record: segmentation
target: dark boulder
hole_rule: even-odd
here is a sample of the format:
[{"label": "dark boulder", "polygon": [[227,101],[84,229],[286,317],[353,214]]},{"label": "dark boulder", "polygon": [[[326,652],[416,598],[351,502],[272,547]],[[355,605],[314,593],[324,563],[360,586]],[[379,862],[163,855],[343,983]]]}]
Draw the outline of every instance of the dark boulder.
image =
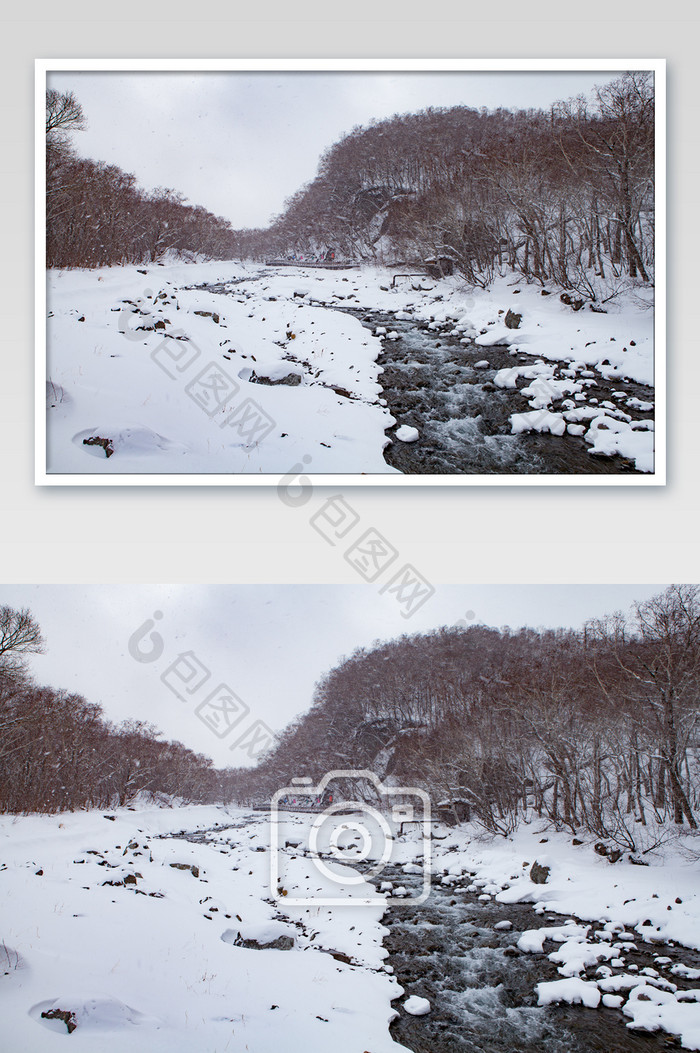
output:
[{"label": "dark boulder", "polygon": [[112,439],[96,436],[92,436],[83,440],[83,445],[94,446],[99,446],[104,449],[106,457],[108,458],[115,452],[112,443]]},{"label": "dark boulder", "polygon": [[550,872],[550,868],[535,861],[530,870],[530,878],[533,883],[538,884],[544,884],[547,882]]},{"label": "dark boulder", "polygon": [[289,950],[294,947],[294,937],[285,935],[280,936],[269,942],[260,942],[254,939],[243,939],[239,934],[238,938],[234,940],[234,946],[250,949],[262,949]]},{"label": "dark boulder", "polygon": [[68,1010],[52,1009],[41,1013],[41,1017],[48,1020],[62,1020],[66,1025],[67,1031],[70,1035],[77,1027],[76,1019],[74,1013]]},{"label": "dark boulder", "polygon": [[176,869],[190,871],[193,877],[199,878],[199,869],[196,865],[192,864],[180,863],[171,863],[170,866]]},{"label": "dark boulder", "polygon": [[269,386],[275,386],[279,385],[290,386],[297,386],[301,384],[302,378],[300,374],[296,373],[290,373],[280,378],[272,378],[264,376],[258,376],[253,370],[248,382]]}]

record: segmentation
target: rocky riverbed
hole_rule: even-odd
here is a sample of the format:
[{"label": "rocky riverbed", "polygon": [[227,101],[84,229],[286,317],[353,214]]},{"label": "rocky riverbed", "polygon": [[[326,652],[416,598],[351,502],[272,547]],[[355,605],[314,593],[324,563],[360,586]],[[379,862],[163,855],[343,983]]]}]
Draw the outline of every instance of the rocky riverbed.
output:
[{"label": "rocky riverbed", "polygon": [[[396,977],[407,994],[429,999],[430,1013],[415,1017],[401,1010],[391,1027],[393,1038],[417,1053],[637,1053],[680,1048],[680,1041],[664,1032],[638,1032],[625,1027],[629,1020],[620,1010],[604,1007],[592,1009],[577,1005],[537,1006],[536,983],[562,978],[548,956],[557,945],[546,941],[542,953],[527,953],[516,946],[523,933],[546,925],[561,926],[566,919],[558,915],[540,914],[527,904],[500,904],[481,890],[470,891],[467,878],[446,886],[434,882],[428,902],[419,906],[394,903],[383,918],[390,931],[384,942]],[[659,977],[659,983],[692,989],[695,983],[672,972],[674,965],[700,967],[700,954],[671,944],[649,943],[636,936],[624,948],[625,974],[647,970]],[[417,879],[399,868],[387,868],[381,878],[410,890]],[[596,968],[590,968],[590,976],[596,978]]]},{"label": "rocky riverbed", "polygon": [[[360,319],[370,332],[382,334],[383,350],[379,358],[383,396],[398,424],[386,433],[393,440],[384,452],[387,463],[406,474],[569,474],[580,475],[639,474],[632,460],[622,457],[595,457],[581,435],[568,434],[512,433],[511,414],[530,412],[532,402],[520,392],[531,382],[526,376],[518,379],[516,388],[498,387],[498,372],[520,365],[527,366],[536,361],[536,355],[512,354],[507,346],[483,347],[452,335],[450,323],[440,326],[415,320],[399,319],[393,314],[344,307],[340,308]],[[621,377],[611,380],[599,371],[581,370],[586,397],[579,405],[597,407],[606,402],[640,424],[651,420],[654,412],[629,406],[630,398],[645,406],[653,406],[654,390]],[[408,444],[395,438],[400,425],[418,429],[419,440]],[[555,363],[551,378],[555,385],[563,381],[570,363]]]}]

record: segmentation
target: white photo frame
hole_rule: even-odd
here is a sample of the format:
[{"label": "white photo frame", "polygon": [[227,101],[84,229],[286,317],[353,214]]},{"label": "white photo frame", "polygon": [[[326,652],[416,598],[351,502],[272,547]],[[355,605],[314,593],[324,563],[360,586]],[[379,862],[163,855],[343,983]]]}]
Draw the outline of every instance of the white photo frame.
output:
[{"label": "white photo frame", "polygon": [[[55,486],[271,486],[287,485],[295,470],[301,480],[310,479],[315,485],[336,487],[379,486],[564,486],[660,486],[666,483],[666,253],[665,180],[666,158],[666,124],[665,59],[628,59],[296,59],[217,60],[201,59],[36,59],[36,225],[35,230],[36,296],[35,484]],[[655,79],[655,159],[656,179],[654,341],[655,417],[656,448],[653,473],[628,475],[622,474],[337,474],[314,473],[307,464],[298,463],[268,474],[225,474],[90,473],[71,474],[47,470],[45,384],[47,379],[46,290],[45,247],[46,243],[44,97],[48,73],[73,70],[97,72],[201,72],[296,71],[393,72],[523,72],[581,71],[596,72],[651,71]]]}]

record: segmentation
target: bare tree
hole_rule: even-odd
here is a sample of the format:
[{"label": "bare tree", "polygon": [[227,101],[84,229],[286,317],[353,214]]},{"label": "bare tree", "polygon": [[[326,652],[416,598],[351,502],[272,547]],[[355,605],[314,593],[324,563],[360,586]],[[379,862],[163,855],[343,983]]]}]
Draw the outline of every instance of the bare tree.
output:
[{"label": "bare tree", "polygon": [[86,126],[86,120],[81,106],[73,92],[61,93],[54,89],[48,89],[46,93],[46,132],[47,140],[53,144],[66,142],[70,133],[77,130],[84,130]]},{"label": "bare tree", "polygon": [[609,656],[617,665],[617,676],[613,679],[609,671],[599,681],[616,705],[625,709],[628,718],[648,742],[650,778],[654,785],[654,802],[658,810],[663,811],[668,800],[676,824],[687,822],[691,830],[698,827],[691,800],[692,775],[688,757],[689,748],[695,739],[699,713],[698,702],[700,695],[700,588],[689,585],[675,585],[644,603],[635,605],[632,618],[628,620],[620,615],[599,623],[596,628]]},{"label": "bare tree", "polygon": [[43,653],[44,647],[44,641],[42,637],[40,627],[28,609],[17,611],[7,606],[1,606],[0,611],[0,657],[8,654],[21,655],[32,653]]}]

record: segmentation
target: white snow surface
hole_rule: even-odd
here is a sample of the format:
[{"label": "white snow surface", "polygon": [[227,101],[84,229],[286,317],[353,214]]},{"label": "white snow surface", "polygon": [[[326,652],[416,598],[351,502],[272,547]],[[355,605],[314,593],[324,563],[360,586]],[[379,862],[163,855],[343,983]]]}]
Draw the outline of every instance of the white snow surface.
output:
[{"label": "white snow surface", "polygon": [[[0,976],[0,1009],[7,1048],[42,1053],[67,1039],[64,1022],[40,1017],[53,1009],[72,1013],[77,1026],[70,1043],[85,1050],[115,1051],[188,1053],[200,1049],[250,1048],[258,1053],[278,1053],[281,1034],[286,1048],[313,1053],[393,1052],[404,1048],[391,1041],[387,1027],[398,1009],[423,1004],[421,992],[397,1004],[404,991],[385,965],[383,904],[360,905],[356,900],[374,893],[350,864],[337,864],[341,877],[329,885],[304,852],[315,816],[286,814],[283,883],[289,898],[342,893],[343,906],[296,905],[271,897],[268,814],[220,807],[141,807],[134,810],[0,818],[0,935],[8,964]],[[521,952],[548,954],[561,978],[536,985],[539,1005],[572,1001],[602,1012],[620,1006],[632,1029],[662,1029],[677,1036],[686,1049],[700,1049],[700,990],[678,990],[675,978],[695,979],[700,971],[683,963],[683,948],[700,949],[700,863],[693,838],[646,853],[647,866],[634,865],[625,856],[614,865],[594,852],[592,840],[574,845],[570,836],[533,821],[506,838],[489,839],[475,827],[435,828],[440,839],[433,842],[433,882],[470,889],[497,904],[528,903],[547,920],[518,936]],[[390,859],[409,876],[419,872],[423,847],[416,833],[394,833]],[[625,963],[627,950],[641,944],[675,943],[676,962],[659,952],[651,969]],[[234,946],[239,939],[267,943],[289,935],[295,943],[289,951]],[[209,830],[206,844],[173,837],[180,830]],[[529,873],[535,861],[549,870],[545,884],[534,884]],[[384,883],[384,895],[400,896],[404,890]]]},{"label": "white snow surface", "polygon": [[[300,463],[308,473],[397,473],[381,457],[395,419],[381,402],[381,368],[376,362],[384,341],[397,335],[380,325],[371,333],[358,320],[336,309],[342,305],[383,311],[437,327],[445,325],[484,346],[506,344],[512,353],[532,355],[534,362],[499,372],[498,386],[514,387],[518,375],[532,378],[527,392],[532,410],[544,410],[567,394],[584,400],[582,373],[654,383],[653,314],[639,292],[606,307],[607,313],[577,312],[512,275],[496,279],[488,290],[473,289],[455,277],[423,285],[418,291],[404,281],[391,288],[390,272],[376,267],[331,271],[285,268],[219,261],[49,272],[47,286],[47,471],[65,474],[284,474]],[[598,454],[631,456],[646,471],[651,433],[605,437],[597,433],[588,439]],[[506,329],[503,319],[509,308],[523,316],[519,329]],[[552,363],[569,363],[568,379],[552,378]],[[193,287],[224,282],[229,296]],[[85,438],[111,439],[110,457],[101,444],[84,444]],[[527,430],[523,419],[515,430]]]},{"label": "white snow surface", "polygon": [[[313,473],[392,473],[381,456],[393,418],[380,401],[378,356],[382,344],[353,317],[312,303],[298,294],[299,274],[272,274],[232,287],[232,297],[186,286],[247,276],[243,265],[218,263],[51,272],[48,291],[48,471],[64,473],[233,473],[284,474],[305,457]],[[110,458],[100,446],[86,446],[83,440],[91,435],[116,439]],[[301,382],[268,384],[291,377]],[[260,426],[250,431],[254,413]]]},{"label": "white snow surface", "polygon": [[[387,1026],[396,1013],[390,1003],[404,992],[383,967],[381,907],[353,907],[351,898],[368,890],[364,883],[347,889],[348,905],[342,908],[291,908],[282,915],[269,899],[270,860],[267,816],[214,807],[185,807],[0,818],[0,940],[9,951],[7,969],[0,969],[0,1007],[3,1049],[33,1053],[62,1050],[69,1034],[63,1020],[41,1018],[41,1012],[70,1012],[77,1027],[68,1038],[71,1047],[91,1053],[189,1053],[249,1049],[259,1053],[279,1053],[280,1048],[316,1053],[355,1053],[366,1048],[374,1053],[398,1053],[405,1048],[391,1041]],[[302,856],[291,859],[285,875],[291,892],[309,885],[310,865]],[[209,843],[192,843],[169,835],[180,830],[202,830],[232,822],[241,826],[212,834]],[[233,946],[238,934],[263,944],[284,934],[295,937],[290,951]],[[348,956],[353,964],[334,958],[331,952]]]}]

